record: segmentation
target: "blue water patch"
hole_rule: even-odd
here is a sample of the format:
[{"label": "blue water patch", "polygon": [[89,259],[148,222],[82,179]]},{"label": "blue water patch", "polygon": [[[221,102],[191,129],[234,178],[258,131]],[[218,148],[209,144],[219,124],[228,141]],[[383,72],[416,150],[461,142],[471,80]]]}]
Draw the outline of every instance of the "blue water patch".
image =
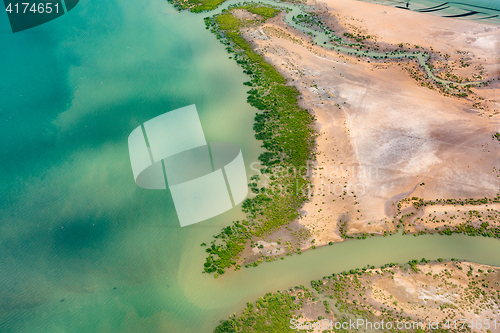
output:
[{"label": "blue water patch", "polygon": [[457,1],[416,0],[400,1],[398,0],[365,0],[368,2],[380,4],[399,8],[424,13],[428,13],[442,17],[455,18],[462,18],[470,20],[480,21],[491,24],[500,25],[500,2],[492,0]]}]

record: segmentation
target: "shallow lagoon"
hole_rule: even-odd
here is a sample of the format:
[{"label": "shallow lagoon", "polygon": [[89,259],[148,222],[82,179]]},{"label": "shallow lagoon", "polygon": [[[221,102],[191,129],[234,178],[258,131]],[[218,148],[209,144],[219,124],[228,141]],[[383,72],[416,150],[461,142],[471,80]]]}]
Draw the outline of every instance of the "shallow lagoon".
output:
[{"label": "shallow lagoon", "polygon": [[241,147],[248,166],[260,153],[259,143],[253,139],[252,121],[255,110],[246,103],[247,77],[203,24],[203,14],[179,13],[164,1],[152,0],[147,3],[120,0],[105,3],[82,1],[71,13],[45,25],[12,35],[5,16],[0,16],[1,61],[0,128],[2,133],[0,162],[0,332],[209,332],[224,318],[261,294],[302,284],[329,274],[369,264],[378,265],[424,257],[428,259],[452,257],[500,265],[500,244],[497,240],[460,236],[394,236],[348,242],[310,251],[277,262],[226,274],[216,279],[201,272],[205,254],[199,243],[209,242],[222,226],[241,216],[237,208],[199,225],[180,228],[167,191],[148,191],[135,186],[128,158],[127,139],[129,132],[143,122],[164,112],[193,103],[197,105],[208,141],[230,141]]}]

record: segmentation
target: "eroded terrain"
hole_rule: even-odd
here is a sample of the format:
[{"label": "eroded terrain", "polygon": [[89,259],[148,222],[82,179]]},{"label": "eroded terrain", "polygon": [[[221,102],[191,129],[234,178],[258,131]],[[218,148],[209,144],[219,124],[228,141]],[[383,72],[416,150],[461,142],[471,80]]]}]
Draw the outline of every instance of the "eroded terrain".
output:
[{"label": "eroded terrain", "polygon": [[[259,332],[271,327],[278,329],[282,332],[336,332],[359,331],[374,332],[387,331],[391,328],[409,332],[437,331],[444,332],[500,332],[500,326],[498,322],[500,295],[500,276],[497,267],[467,262],[451,261],[445,262],[440,258],[435,263],[424,259],[412,261],[404,265],[388,264],[380,268],[367,267],[333,275],[311,282],[312,289],[300,285],[262,297],[254,304],[249,302],[246,308],[239,316],[234,315],[218,327],[233,327],[235,332]],[[346,325],[342,331],[342,324]]]},{"label": "eroded terrain", "polygon": [[[428,79],[416,61],[408,59],[394,60],[376,59],[346,54],[314,45],[310,36],[289,26],[281,14],[262,24],[249,24],[241,29],[246,41],[300,91],[299,103],[316,117],[317,139],[316,155],[309,174],[312,184],[310,199],[303,207],[298,223],[308,230],[299,232],[290,226],[288,234],[278,231],[264,237],[251,252],[256,255],[262,254],[267,256],[284,252],[280,245],[286,243],[295,250],[342,241],[347,237],[363,237],[369,234],[388,234],[405,225],[404,232],[441,232],[469,226],[484,230],[498,227],[499,157],[500,142],[495,136],[499,129],[498,116],[500,90],[498,86],[500,30],[496,27],[470,22],[438,18],[434,16],[354,1],[333,1],[310,3],[318,10],[310,15],[341,35],[363,41],[363,47],[389,52],[395,50],[410,52],[414,50],[428,50],[435,76],[459,82],[485,80],[489,84],[470,87],[466,96],[451,93]],[[424,207],[399,209],[401,199],[428,202]],[[414,23],[423,19],[417,29]],[[452,203],[440,202],[452,199]]]}]

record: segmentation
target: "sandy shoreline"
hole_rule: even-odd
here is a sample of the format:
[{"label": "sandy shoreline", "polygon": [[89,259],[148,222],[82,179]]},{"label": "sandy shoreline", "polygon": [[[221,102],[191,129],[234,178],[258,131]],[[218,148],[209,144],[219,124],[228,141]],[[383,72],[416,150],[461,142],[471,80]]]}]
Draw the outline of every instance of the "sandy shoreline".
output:
[{"label": "sandy shoreline", "polygon": [[389,263],[379,268],[370,265],[360,268],[325,276],[317,280],[312,280],[310,286],[299,285],[264,295],[254,302],[248,303],[245,309],[229,316],[229,323],[233,323],[243,332],[254,331],[255,323],[265,322],[267,327],[275,327],[281,324],[280,331],[285,331],[287,327],[314,333],[346,331],[356,331],[379,332],[384,331],[433,332],[500,332],[500,323],[498,323],[500,291],[498,267],[457,260],[445,261],[441,259],[432,262],[424,259],[416,259],[404,264]]},{"label": "sandy shoreline", "polygon": [[[299,245],[302,249],[331,242],[342,242],[345,236],[364,233],[381,234],[395,230],[392,217],[385,207],[389,199],[408,192],[426,200],[445,198],[470,198],[495,197],[499,191],[498,170],[500,166],[500,143],[492,139],[492,134],[499,130],[498,111],[500,104],[496,101],[488,102],[489,112],[471,108],[473,101],[461,98],[443,96],[440,92],[420,86],[403,68],[409,64],[367,62],[313,45],[305,34],[290,27],[278,15],[262,26],[243,28],[243,35],[259,53],[302,93],[298,103],[316,116],[318,133],[315,172],[311,177],[314,195],[304,205],[299,223],[310,231],[310,236],[300,239]],[[450,19],[357,1],[326,0],[308,3],[315,6],[322,20],[335,30],[342,26],[347,31],[368,34],[382,47],[405,43],[449,55],[448,62],[457,75],[470,75],[479,64],[485,78],[500,74],[498,62],[500,39],[500,27]],[[500,91],[497,84],[484,88],[474,88],[475,95],[489,98],[500,96]],[[285,236],[282,230],[265,237],[265,241],[274,242]],[[453,64],[465,61],[470,65],[461,69]]]}]

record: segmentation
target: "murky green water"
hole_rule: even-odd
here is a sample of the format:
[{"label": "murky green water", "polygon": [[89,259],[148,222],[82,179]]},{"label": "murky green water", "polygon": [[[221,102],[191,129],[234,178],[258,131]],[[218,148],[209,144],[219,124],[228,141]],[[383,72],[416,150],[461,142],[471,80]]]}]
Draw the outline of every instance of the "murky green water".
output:
[{"label": "murky green water", "polygon": [[500,265],[500,242],[481,238],[429,236],[415,238],[398,236],[350,242],[312,251],[277,262],[226,274],[217,280],[200,272],[206,254],[199,244],[210,240],[222,227],[240,216],[238,208],[208,221],[180,229],[168,191],[150,191],[135,187],[129,161],[127,145],[128,134],[141,123],[164,112],[193,103],[197,106],[208,141],[230,141],[241,146],[247,166],[258,157],[260,143],[253,139],[252,121],[255,110],[246,104],[247,77],[203,24],[203,14],[179,13],[164,1],[83,1],[68,14],[43,26],[12,35],[5,15],[0,15],[0,88],[0,134],[0,332],[209,332],[225,317],[262,293],[308,282],[328,274],[369,264],[375,265],[418,258],[453,257]]}]

